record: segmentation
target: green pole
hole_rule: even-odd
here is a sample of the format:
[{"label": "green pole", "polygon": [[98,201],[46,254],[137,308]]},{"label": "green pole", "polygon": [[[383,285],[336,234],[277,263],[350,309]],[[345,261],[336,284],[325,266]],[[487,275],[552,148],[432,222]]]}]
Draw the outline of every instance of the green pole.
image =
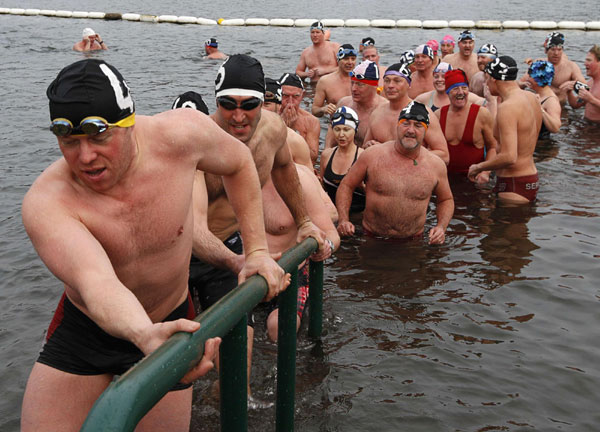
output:
[{"label": "green pole", "polygon": [[220,348],[220,405],[221,431],[225,432],[232,431],[247,431],[247,316],[245,315],[223,339]]},{"label": "green pole", "polygon": [[295,382],[296,338],[296,314],[297,293],[298,289],[297,284],[298,280],[297,271],[291,271],[291,283],[284,293],[279,295],[278,328],[277,384],[276,425],[276,432],[292,432],[294,428]]},{"label": "green pole", "polygon": [[323,306],[323,261],[317,262],[311,260],[309,267],[309,323],[308,334],[311,339],[320,339],[322,334]]}]

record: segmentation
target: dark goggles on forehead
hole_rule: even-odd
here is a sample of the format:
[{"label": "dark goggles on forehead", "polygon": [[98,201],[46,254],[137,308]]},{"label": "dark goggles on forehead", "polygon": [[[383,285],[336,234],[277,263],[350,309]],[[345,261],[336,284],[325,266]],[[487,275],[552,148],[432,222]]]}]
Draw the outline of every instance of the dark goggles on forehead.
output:
[{"label": "dark goggles on forehead", "polygon": [[343,118],[350,121],[357,122],[358,120],[348,112],[335,112],[332,117],[332,121],[335,121],[341,119],[339,118]]},{"label": "dark goggles on forehead", "polygon": [[496,55],[496,50],[488,46],[483,46],[478,50],[478,54],[487,54]]},{"label": "dark goggles on forehead", "polygon": [[71,121],[65,118],[58,118],[53,120],[49,129],[55,135],[59,137],[66,137],[72,135],[85,135],[92,136],[102,133],[111,128],[116,127],[126,128],[135,125],[135,113],[132,113],[131,115],[115,123],[110,123],[104,118],[97,116],[90,116],[83,119],[78,126],[74,127]]},{"label": "dark goggles on forehead", "polygon": [[281,103],[281,98],[275,93],[270,91],[266,91],[265,94],[265,101],[270,102]]},{"label": "dark goggles on forehead", "polygon": [[226,110],[231,111],[239,108],[245,111],[249,111],[254,109],[261,105],[262,100],[260,98],[254,97],[241,101],[239,105],[236,100],[226,96],[216,97],[217,104]]},{"label": "dark goggles on forehead", "polygon": [[429,122],[429,118],[421,114],[409,113],[404,113],[399,119],[399,123],[401,123],[408,120],[412,120],[417,121],[422,123],[426,126],[428,126]]}]

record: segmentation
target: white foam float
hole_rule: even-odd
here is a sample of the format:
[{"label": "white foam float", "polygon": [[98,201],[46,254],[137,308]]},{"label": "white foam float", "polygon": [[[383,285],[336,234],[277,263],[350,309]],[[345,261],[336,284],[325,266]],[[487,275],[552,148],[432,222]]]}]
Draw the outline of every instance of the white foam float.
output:
[{"label": "white foam float", "polygon": [[581,30],[585,30],[587,25],[583,22],[573,21],[559,21],[557,25],[559,29],[566,29]]},{"label": "white foam float", "polygon": [[270,19],[269,24],[272,26],[279,26],[290,27],[294,26],[294,21],[295,20],[291,19],[273,18],[275,19]]},{"label": "white foam float", "polygon": [[396,21],[396,27],[403,28],[420,28],[424,25],[423,24],[421,20],[419,20],[401,19]]},{"label": "white foam float", "polygon": [[197,24],[204,25],[216,25],[218,24],[217,21],[210,19],[199,17],[197,20]]},{"label": "white foam float", "polygon": [[104,19],[106,15],[104,12],[97,12],[93,11],[88,13],[88,18],[95,19]]},{"label": "white foam float", "polygon": [[180,24],[197,24],[197,17],[187,16],[178,16],[176,22]]},{"label": "white foam float", "polygon": [[533,21],[531,22],[530,23],[530,28],[533,29],[540,29],[544,30],[553,29],[559,28],[556,22],[550,21]]},{"label": "white foam float", "polygon": [[61,10],[57,10],[55,16],[63,18],[71,18],[73,13],[72,12],[72,11]]},{"label": "white foam float", "polygon": [[84,11],[73,11],[72,13],[72,17],[75,18],[87,18],[89,17],[89,13]]},{"label": "white foam float", "polygon": [[586,23],[586,29],[589,30],[600,30],[600,21],[592,21]]},{"label": "white foam float", "polygon": [[217,20],[218,24],[224,26],[242,26],[246,25],[244,19],[221,19]]},{"label": "white foam float", "polygon": [[475,26],[475,22],[471,20],[452,20],[448,22],[448,27],[453,28],[461,28],[465,29],[474,28]]},{"label": "white foam float", "polygon": [[157,18],[157,22],[161,22],[176,23],[178,17],[175,15],[159,15]]},{"label": "white foam float", "polygon": [[141,14],[140,17],[140,21],[143,22],[150,22],[154,23],[158,22],[158,17],[154,15],[145,14]]},{"label": "white foam float", "polygon": [[448,21],[444,20],[426,20],[422,22],[422,27],[425,28],[430,29],[447,28],[448,26]]},{"label": "white foam float", "polygon": [[366,19],[349,19],[345,20],[345,26],[348,27],[369,27],[370,25],[370,20]]},{"label": "white foam float", "polygon": [[372,27],[385,28],[392,28],[396,27],[396,21],[391,19],[375,19],[370,21],[370,23]]},{"label": "white foam float", "polygon": [[32,16],[36,16],[40,14],[40,9],[25,9],[24,14],[25,15]]},{"label": "white foam float", "polygon": [[297,27],[310,27],[314,22],[319,21],[316,19],[298,19],[294,20],[294,25]]},{"label": "white foam float", "polygon": [[9,9],[9,14],[14,15],[23,15],[25,11],[25,9],[19,8],[13,8]]},{"label": "white foam float", "polygon": [[342,27],[345,25],[345,21],[342,19],[322,19],[321,21],[325,28],[326,27]]},{"label": "white foam float", "polygon": [[56,16],[57,11],[55,10],[40,10],[40,15],[47,16]]},{"label": "white foam float", "polygon": [[249,18],[245,20],[245,25],[250,26],[268,26],[269,24],[269,20],[265,18]]},{"label": "white foam float", "polygon": [[122,14],[122,20],[133,21],[140,21],[141,17],[141,14],[133,13],[126,13]]},{"label": "white foam float", "polygon": [[0,8],[0,14],[8,14],[10,13],[10,9],[8,8]]},{"label": "white foam float", "polygon": [[475,27],[479,29],[500,29],[502,28],[502,24],[500,21],[496,20],[480,20],[475,23]]},{"label": "white foam float", "polygon": [[530,26],[528,21],[518,20],[507,20],[502,22],[502,27],[505,29],[529,29]]}]

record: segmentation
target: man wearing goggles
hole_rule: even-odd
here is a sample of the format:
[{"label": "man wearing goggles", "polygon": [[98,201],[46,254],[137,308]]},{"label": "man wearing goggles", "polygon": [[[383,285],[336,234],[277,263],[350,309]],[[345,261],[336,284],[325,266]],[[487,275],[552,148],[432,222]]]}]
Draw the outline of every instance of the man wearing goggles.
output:
[{"label": "man wearing goggles", "polygon": [[429,126],[429,113],[423,104],[412,101],[402,110],[396,121],[397,136],[392,140],[365,150],[348,172],[338,187],[336,198],[336,205],[339,214],[338,231],[341,236],[350,236],[355,234],[355,227],[349,220],[349,210],[354,190],[365,181],[368,173],[368,180],[365,184],[366,204],[362,222],[363,232],[372,237],[396,241],[422,241],[429,202],[433,193],[437,198],[436,208],[437,224],[428,232],[428,243],[433,244],[442,244],[445,240],[445,233],[454,211],[454,203],[447,176],[446,167],[441,159],[421,146]]},{"label": "man wearing goggles", "polygon": [[[126,83],[117,69],[99,59],[86,59],[65,67],[48,88],[52,126],[63,156],[41,174],[26,194],[22,208],[23,223],[39,255],[47,266],[64,284],[65,291],[47,335],[46,342],[27,384],[21,416],[23,431],[67,429],[79,430],[92,404],[116,375],[121,375],[178,331],[193,332],[199,329],[188,292],[188,268],[193,245],[198,244],[192,211],[193,180],[198,170],[224,177],[231,198],[236,204],[239,224],[243,227],[247,253],[240,280],[257,272],[266,277],[271,297],[287,285],[283,270],[269,258],[263,225],[260,182],[250,153],[244,145],[226,133],[205,115],[193,109],[178,109],[151,116],[134,116],[134,104]],[[206,342],[203,359],[140,421],[140,428],[151,430],[188,430],[191,416],[192,381],[212,368],[219,341],[217,337]]]},{"label": "man wearing goggles", "polygon": [[[411,84],[411,73],[409,67],[403,63],[397,63],[388,67],[384,76],[384,93],[387,99],[373,111],[369,118],[369,126],[367,130],[363,147],[368,147],[395,139],[398,114],[412,101],[407,94]],[[446,141],[440,128],[439,121],[427,107],[430,115],[430,123],[428,132],[425,138],[425,145],[431,152],[439,156],[447,164],[449,159]]]},{"label": "man wearing goggles", "polygon": [[465,30],[459,35],[457,45],[458,43],[459,52],[448,55],[444,57],[444,61],[452,65],[453,69],[461,69],[465,71],[469,80],[470,80],[475,73],[479,70],[477,63],[477,56],[474,51],[475,47],[475,35],[469,30]]},{"label": "man wearing goggles", "polygon": [[207,59],[224,59],[228,56],[222,52],[218,49],[218,45],[219,45],[218,41],[215,37],[211,37],[204,42],[204,47],[206,55],[204,58]]},{"label": "man wearing goggles", "polygon": [[337,55],[338,67],[336,72],[324,76],[317,84],[311,112],[317,117],[321,117],[324,115],[331,115],[336,109],[337,102],[343,97],[351,95],[350,86],[350,75],[356,64],[357,52],[351,44],[344,44],[339,49]]},{"label": "man wearing goggles", "polygon": [[310,26],[310,36],[312,45],[304,49],[301,54],[300,59],[295,72],[301,79],[309,78],[312,83],[316,83],[321,77],[335,71],[337,67],[337,62],[336,57],[340,44],[326,40],[324,27],[322,22],[316,21]]}]

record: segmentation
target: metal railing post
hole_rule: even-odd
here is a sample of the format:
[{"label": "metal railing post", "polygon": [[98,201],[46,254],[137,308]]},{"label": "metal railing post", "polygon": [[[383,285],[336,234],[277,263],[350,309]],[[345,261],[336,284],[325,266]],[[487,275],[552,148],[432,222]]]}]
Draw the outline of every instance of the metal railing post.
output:
[{"label": "metal railing post", "polygon": [[245,315],[223,339],[220,348],[220,365],[219,370],[220,382],[220,415],[222,432],[237,431],[247,431],[247,316]]},{"label": "metal railing post", "polygon": [[311,339],[320,339],[322,334],[323,308],[323,262],[310,261],[309,270],[309,323],[308,334]]}]

